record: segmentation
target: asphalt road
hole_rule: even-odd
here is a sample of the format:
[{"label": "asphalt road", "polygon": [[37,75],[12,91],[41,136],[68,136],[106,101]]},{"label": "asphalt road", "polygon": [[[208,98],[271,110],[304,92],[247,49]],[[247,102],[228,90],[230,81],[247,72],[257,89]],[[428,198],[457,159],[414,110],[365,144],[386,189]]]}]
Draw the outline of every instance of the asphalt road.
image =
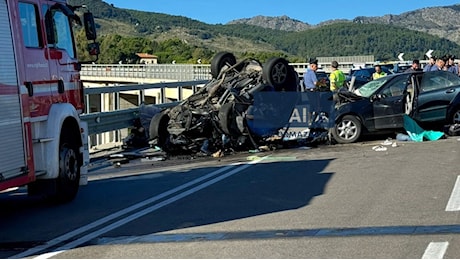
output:
[{"label": "asphalt road", "polygon": [[312,149],[300,148],[253,154],[246,153],[220,158],[177,159],[153,162],[133,161],[118,168],[106,167],[92,171],[89,184],[82,188],[75,201],[65,205],[51,205],[38,198],[29,198],[23,195],[21,190],[0,194],[1,215],[0,258],[19,258],[37,256],[46,258],[315,258],[460,258],[460,192],[456,193],[455,185],[459,175],[460,143],[457,136],[440,141],[417,143],[399,142],[397,147],[386,146],[386,151],[373,150],[382,140],[345,145],[320,146]]}]

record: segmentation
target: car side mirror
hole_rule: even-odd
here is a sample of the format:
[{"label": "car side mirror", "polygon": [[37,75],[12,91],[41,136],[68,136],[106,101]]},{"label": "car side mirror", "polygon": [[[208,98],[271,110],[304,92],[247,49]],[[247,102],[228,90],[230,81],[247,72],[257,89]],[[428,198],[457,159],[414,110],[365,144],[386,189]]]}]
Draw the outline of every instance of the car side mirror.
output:
[{"label": "car side mirror", "polygon": [[378,101],[382,100],[382,99],[386,98],[386,95],[384,94],[375,94],[370,97],[371,102]]}]

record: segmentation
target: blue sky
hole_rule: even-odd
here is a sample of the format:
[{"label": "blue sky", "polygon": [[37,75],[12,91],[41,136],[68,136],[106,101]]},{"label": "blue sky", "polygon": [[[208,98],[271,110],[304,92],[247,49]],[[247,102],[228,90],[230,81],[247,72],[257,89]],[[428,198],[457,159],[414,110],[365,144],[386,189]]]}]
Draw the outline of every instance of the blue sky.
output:
[{"label": "blue sky", "polygon": [[103,0],[107,3],[112,4],[116,7],[174,15],[180,15],[210,24],[225,24],[232,20],[244,18],[251,18],[258,15],[269,16],[279,16],[286,15],[294,19],[314,25],[327,20],[336,19],[352,19],[358,16],[382,16],[386,14],[392,14],[397,15],[406,12],[426,7],[445,6],[460,4],[459,0],[381,0],[326,0],[320,1],[308,0],[207,0]]}]

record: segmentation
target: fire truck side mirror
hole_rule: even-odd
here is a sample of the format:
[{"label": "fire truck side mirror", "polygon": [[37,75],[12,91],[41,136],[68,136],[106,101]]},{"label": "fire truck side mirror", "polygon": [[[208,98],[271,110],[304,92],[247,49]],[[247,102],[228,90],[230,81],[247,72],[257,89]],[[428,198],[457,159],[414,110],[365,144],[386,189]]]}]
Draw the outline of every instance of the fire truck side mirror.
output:
[{"label": "fire truck side mirror", "polygon": [[97,36],[96,31],[96,27],[92,13],[88,12],[85,12],[84,15],[84,25],[87,39],[90,40],[96,40]]}]

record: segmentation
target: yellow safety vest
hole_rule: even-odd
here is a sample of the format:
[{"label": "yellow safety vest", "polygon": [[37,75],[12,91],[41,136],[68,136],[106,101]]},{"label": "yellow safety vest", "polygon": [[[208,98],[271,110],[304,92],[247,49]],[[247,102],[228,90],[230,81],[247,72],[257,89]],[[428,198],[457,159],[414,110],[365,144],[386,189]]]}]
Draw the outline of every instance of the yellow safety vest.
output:
[{"label": "yellow safety vest", "polygon": [[333,70],[335,71],[331,72],[329,79],[330,79],[330,89],[331,91],[335,91],[342,87],[344,85],[346,78],[344,74],[341,70]]},{"label": "yellow safety vest", "polygon": [[374,72],[376,73],[373,73],[372,78],[373,80],[383,77],[387,75],[384,71],[379,72],[381,73]]}]

